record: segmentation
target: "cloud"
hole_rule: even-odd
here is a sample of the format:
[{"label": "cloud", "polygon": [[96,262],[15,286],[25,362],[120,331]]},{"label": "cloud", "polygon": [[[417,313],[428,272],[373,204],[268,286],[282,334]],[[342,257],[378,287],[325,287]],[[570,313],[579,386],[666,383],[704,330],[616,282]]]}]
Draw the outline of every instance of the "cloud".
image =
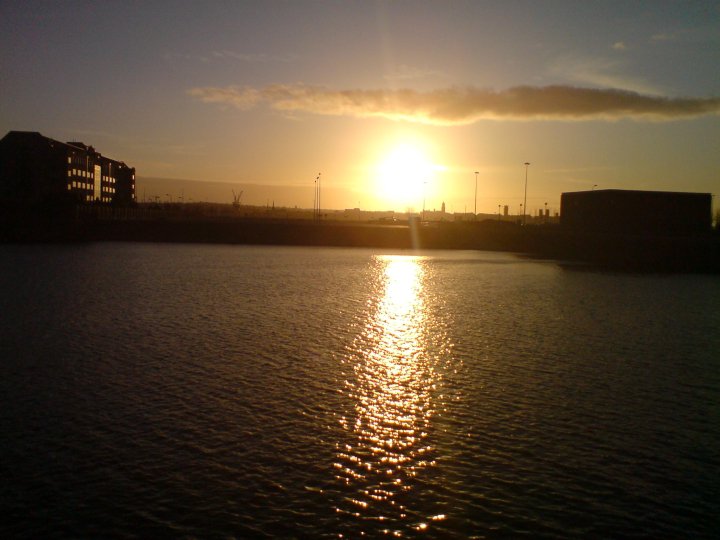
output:
[{"label": "cloud", "polygon": [[229,59],[252,63],[277,62],[291,62],[291,56],[283,56],[271,55],[263,53],[240,53],[228,50],[217,50],[212,52],[212,57],[219,59]]},{"label": "cloud", "polygon": [[628,66],[627,59],[616,56],[612,57],[587,57],[580,55],[569,55],[557,59],[551,69],[552,73],[557,77],[583,86],[598,87],[613,90],[624,90],[643,94],[662,95],[662,92],[651,84],[634,74]]},{"label": "cloud", "polygon": [[365,118],[376,117],[439,125],[469,124],[484,119],[534,120],[539,119],[583,120],[633,118],[665,121],[720,113],[720,98],[672,98],[646,95],[624,90],[583,88],[557,85],[541,87],[521,86],[498,91],[466,87],[454,87],[425,92],[406,89],[396,90],[339,90],[299,84],[291,85],[278,84],[259,88],[234,86],[193,88],[187,93],[202,102],[226,104],[245,110],[263,104],[279,111]]},{"label": "cloud", "polygon": [[240,109],[245,110],[251,109],[263,100],[261,91],[249,87],[241,88],[233,86],[223,88],[213,87],[199,88],[195,88],[188,91],[188,94],[199,99],[203,102],[210,103],[228,104]]},{"label": "cloud", "polygon": [[163,55],[164,60],[169,61],[181,60],[182,61],[198,62],[207,63],[211,61],[211,58],[207,56],[195,54],[168,53],[167,53]]},{"label": "cloud", "polygon": [[653,42],[658,42],[677,41],[677,35],[675,34],[662,33],[658,33],[651,36],[650,41]]},{"label": "cloud", "polygon": [[279,63],[288,63],[293,61],[294,56],[290,55],[282,56],[263,53],[241,53],[229,50],[215,50],[207,54],[193,54],[167,53],[163,55],[164,59],[170,61],[178,59],[186,61],[208,63],[212,62],[231,61],[235,61],[249,63],[268,63],[272,62]]},{"label": "cloud", "polygon": [[620,41],[613,43],[612,48],[615,50],[621,51],[627,49],[627,47],[625,43],[621,41]]}]

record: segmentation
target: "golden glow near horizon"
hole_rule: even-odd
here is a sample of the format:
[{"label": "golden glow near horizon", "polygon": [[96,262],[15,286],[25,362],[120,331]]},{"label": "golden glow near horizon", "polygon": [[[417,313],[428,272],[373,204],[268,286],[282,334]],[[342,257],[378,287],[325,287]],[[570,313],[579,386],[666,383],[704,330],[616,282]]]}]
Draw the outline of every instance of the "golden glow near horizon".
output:
[{"label": "golden glow near horizon", "polygon": [[442,170],[442,166],[433,163],[428,153],[419,143],[404,142],[395,145],[382,157],[375,170],[375,195],[380,202],[391,208],[402,210],[410,209],[419,210],[423,205],[423,201],[430,193],[434,192],[437,174]]},{"label": "golden glow near horizon", "polygon": [[[374,258],[376,275],[374,287],[378,294],[375,306],[370,310],[363,330],[351,347],[350,354],[352,373],[346,382],[348,394],[355,403],[350,418],[344,417],[341,422],[348,434],[347,443],[338,446],[336,465],[336,478],[349,488],[347,499],[337,510],[373,522],[380,520],[407,521],[410,526],[420,529],[428,528],[428,522],[414,522],[413,509],[403,506],[400,494],[411,489],[409,479],[434,464],[431,447],[426,440],[436,406],[432,400],[439,378],[432,356],[426,348],[427,307],[424,303],[423,286],[426,271],[422,256],[379,256]],[[444,519],[443,515],[429,519]]]},{"label": "golden glow near horizon", "polygon": [[[231,189],[243,190],[243,205],[312,209],[316,172],[323,171],[322,207],[330,210],[405,211],[409,207],[439,210],[444,201],[448,213],[495,213],[506,204],[515,215],[523,202],[529,216],[546,207],[558,212],[561,193],[599,188],[717,193],[717,142],[720,138],[720,89],[717,75],[720,4],[706,1],[684,2],[681,18],[675,2],[648,2],[574,2],[571,11],[562,3],[522,2],[412,2],[340,2],[330,10],[324,2],[286,2],[281,11],[265,3],[229,2],[201,11],[195,2],[175,3],[169,19],[165,3],[100,2],[93,10],[95,24],[74,25],[87,16],[85,2],[47,2],[49,24],[37,24],[37,2],[4,2],[0,23],[0,62],[3,66],[3,102],[14,104],[0,116],[0,136],[11,130],[33,130],[59,140],[83,140],[131,163],[138,172],[138,198],[232,203]],[[129,71],[144,81],[130,90],[121,84],[95,84],[97,72],[107,81],[123,81]],[[417,147],[424,158],[391,157],[403,143]],[[532,162],[525,204],[523,162]],[[593,40],[580,30],[593,20]],[[84,69],[77,71],[76,54],[82,49]],[[27,89],[46,87],[52,81],[52,94]],[[28,43],[53,43],[53,47],[27,47]],[[378,177],[392,176],[380,190]],[[129,48],[126,42],[131,33],[138,43]],[[164,31],[136,32],[136,28],[158,28]],[[432,167],[439,162],[448,167],[440,173]],[[476,198],[474,171],[480,171]],[[424,184],[428,162],[431,180]],[[94,114],[77,115],[79,107]]]}]

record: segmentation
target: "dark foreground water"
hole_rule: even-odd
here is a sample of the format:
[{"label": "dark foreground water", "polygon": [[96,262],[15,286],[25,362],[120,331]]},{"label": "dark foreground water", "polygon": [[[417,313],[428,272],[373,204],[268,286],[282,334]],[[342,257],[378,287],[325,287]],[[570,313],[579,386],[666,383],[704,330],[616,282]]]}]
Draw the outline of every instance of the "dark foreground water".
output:
[{"label": "dark foreground water", "polygon": [[602,274],[487,252],[388,253],[364,250],[185,245],[97,244],[70,246],[0,246],[0,536],[4,538],[213,537],[373,537],[494,538],[499,537],[712,538],[720,533],[720,279],[716,276]]}]

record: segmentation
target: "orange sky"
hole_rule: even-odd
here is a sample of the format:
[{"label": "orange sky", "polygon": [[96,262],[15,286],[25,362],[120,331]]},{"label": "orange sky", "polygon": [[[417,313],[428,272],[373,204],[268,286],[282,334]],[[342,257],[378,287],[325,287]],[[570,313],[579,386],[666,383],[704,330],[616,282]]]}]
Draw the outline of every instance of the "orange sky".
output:
[{"label": "orange sky", "polygon": [[59,140],[83,140],[104,154],[135,166],[139,178],[159,177],[268,187],[248,190],[246,203],[312,207],[314,179],[322,172],[323,205],[332,208],[396,209],[439,208],[444,201],[449,212],[473,210],[477,170],[477,211],[495,213],[499,204],[520,207],[528,161],[528,210],[558,206],[560,193],[595,187],[714,192],[720,184],[720,100],[720,6],[715,2],[623,2],[539,4],[535,2],[398,2],[248,2],[238,3],[154,2],[148,5],[77,3],[1,3],[0,8],[0,62],[3,67],[0,130],[31,130]]}]

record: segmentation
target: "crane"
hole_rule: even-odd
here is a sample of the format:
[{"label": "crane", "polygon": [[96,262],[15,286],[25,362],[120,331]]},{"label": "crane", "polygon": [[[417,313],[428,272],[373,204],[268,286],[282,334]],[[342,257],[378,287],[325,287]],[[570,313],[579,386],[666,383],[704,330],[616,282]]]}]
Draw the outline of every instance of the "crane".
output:
[{"label": "crane", "polygon": [[235,210],[239,210],[241,202],[241,198],[243,194],[243,190],[241,190],[236,194],[235,190],[234,189],[232,190],[233,196],[233,207]]}]

